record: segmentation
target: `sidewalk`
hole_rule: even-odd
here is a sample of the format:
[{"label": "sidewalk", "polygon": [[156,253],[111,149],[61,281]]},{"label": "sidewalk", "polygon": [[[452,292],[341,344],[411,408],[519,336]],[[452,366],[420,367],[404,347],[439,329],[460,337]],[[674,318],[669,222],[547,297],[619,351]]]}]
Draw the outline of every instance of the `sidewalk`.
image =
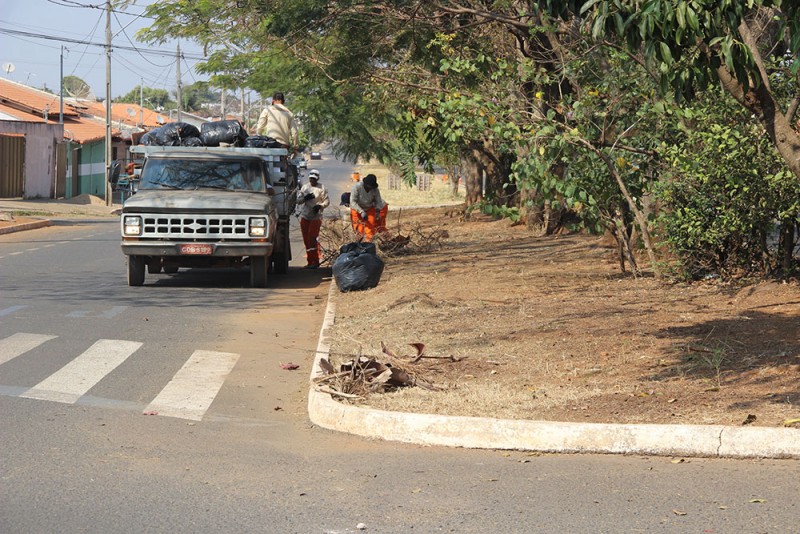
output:
[{"label": "sidewalk", "polygon": [[800,459],[800,431],[790,428],[741,427],[715,425],[684,425],[571,423],[405,413],[384,411],[359,407],[336,401],[328,394],[317,391],[313,385],[313,379],[323,374],[318,363],[323,358],[329,358],[329,348],[325,332],[334,322],[338,288],[332,279],[328,297],[328,302],[310,378],[308,409],[310,420],[320,427],[365,437],[419,444],[471,448],[523,450],[558,453],[593,453],[638,454],[665,456]]},{"label": "sidewalk", "polygon": [[107,218],[117,216],[121,204],[113,204],[109,208],[101,198],[88,195],[81,195],[71,199],[0,199],[0,214],[11,215],[10,221],[0,217],[0,235],[21,231],[51,226],[54,219],[95,218]]}]

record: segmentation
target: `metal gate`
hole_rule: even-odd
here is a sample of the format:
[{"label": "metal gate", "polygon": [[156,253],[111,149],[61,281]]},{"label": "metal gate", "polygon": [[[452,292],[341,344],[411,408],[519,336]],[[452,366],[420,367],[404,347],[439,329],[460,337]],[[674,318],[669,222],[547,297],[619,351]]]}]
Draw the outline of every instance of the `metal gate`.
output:
[{"label": "metal gate", "polygon": [[0,134],[0,198],[5,198],[22,197],[24,192],[25,143],[25,139],[24,135],[16,135]]}]

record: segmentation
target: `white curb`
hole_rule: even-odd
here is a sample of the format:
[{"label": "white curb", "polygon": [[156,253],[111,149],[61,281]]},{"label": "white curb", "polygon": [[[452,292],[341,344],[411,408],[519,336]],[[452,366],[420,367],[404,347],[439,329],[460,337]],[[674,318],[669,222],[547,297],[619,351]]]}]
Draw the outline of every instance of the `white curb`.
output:
[{"label": "white curb", "polygon": [[[310,420],[320,427],[365,437],[419,444],[472,448],[526,450],[546,452],[639,454],[673,456],[760,458],[800,458],[800,430],[791,428],[747,427],[734,427],[718,425],[685,425],[572,423],[524,420],[508,420],[480,417],[448,416],[392,412],[357,407],[338,402],[328,394],[317,391],[312,385],[309,391],[308,411]],[[311,374],[311,380],[323,374],[319,366],[320,359],[328,357],[330,349],[326,333],[335,320],[335,305],[333,297],[338,289],[332,279],[326,309]]]}]

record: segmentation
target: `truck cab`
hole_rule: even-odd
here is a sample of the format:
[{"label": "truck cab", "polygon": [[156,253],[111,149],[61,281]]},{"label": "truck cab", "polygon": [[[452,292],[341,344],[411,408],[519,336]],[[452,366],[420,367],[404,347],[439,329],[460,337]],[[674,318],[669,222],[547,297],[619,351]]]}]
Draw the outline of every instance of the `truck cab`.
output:
[{"label": "truck cab", "polygon": [[180,268],[225,267],[248,267],[251,287],[266,287],[270,271],[286,273],[291,255],[289,243],[289,216],[294,210],[297,173],[288,163],[285,149],[137,146],[131,148],[131,153],[144,155],[144,159],[137,192],[124,202],[121,217],[122,252],[127,258],[127,276],[129,286],[144,285],[145,273],[176,273]]}]

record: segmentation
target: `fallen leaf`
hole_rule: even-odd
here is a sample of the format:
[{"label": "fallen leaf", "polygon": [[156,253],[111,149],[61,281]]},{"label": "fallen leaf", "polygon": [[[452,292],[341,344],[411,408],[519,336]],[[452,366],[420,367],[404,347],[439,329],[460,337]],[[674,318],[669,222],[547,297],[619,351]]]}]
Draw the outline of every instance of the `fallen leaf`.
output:
[{"label": "fallen leaf", "polygon": [[286,362],[288,363],[280,363],[280,367],[285,370],[294,370],[299,369],[300,365],[290,362]]},{"label": "fallen leaf", "polygon": [[276,406],[272,409],[275,411],[281,411],[282,409],[282,407],[280,406]]},{"label": "fallen leaf", "polygon": [[748,414],[744,421],[742,423],[743,426],[748,425],[752,423],[757,419],[756,415],[752,414]]},{"label": "fallen leaf", "polygon": [[753,503],[763,503],[767,502],[766,499],[758,498],[754,499],[752,499],[748,502]]},{"label": "fallen leaf", "polygon": [[410,343],[409,345],[413,346],[416,349],[417,353],[416,358],[419,359],[423,354],[425,350],[425,344],[423,343]]},{"label": "fallen leaf", "polygon": [[682,516],[686,516],[687,514],[687,512],[676,509],[674,509],[672,510],[675,515]]},{"label": "fallen leaf", "polygon": [[670,461],[674,464],[684,463],[686,460],[682,458],[677,458]]},{"label": "fallen leaf", "polygon": [[782,423],[784,427],[788,427],[792,426],[796,424],[800,424],[800,418],[795,418],[797,419],[788,419],[784,421]]},{"label": "fallen leaf", "polygon": [[156,411],[146,411],[148,412],[143,412],[143,415],[156,415],[160,414]]},{"label": "fallen leaf", "polygon": [[669,403],[673,403],[677,401],[677,399],[676,398],[672,398],[667,401]]},{"label": "fallen leaf", "polygon": [[388,348],[382,340],[380,343],[382,351],[382,352],[388,356],[392,357],[396,357],[392,350]]}]

